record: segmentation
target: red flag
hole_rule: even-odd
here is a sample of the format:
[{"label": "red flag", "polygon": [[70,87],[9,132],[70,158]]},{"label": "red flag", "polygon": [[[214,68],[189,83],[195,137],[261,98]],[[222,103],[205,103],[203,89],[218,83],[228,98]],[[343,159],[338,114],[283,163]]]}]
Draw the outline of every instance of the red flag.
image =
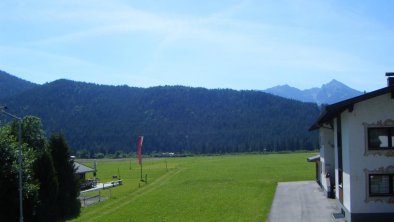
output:
[{"label": "red flag", "polygon": [[141,156],[142,150],[143,136],[139,136],[137,141],[138,153],[138,162],[141,166],[142,163],[142,159]]}]

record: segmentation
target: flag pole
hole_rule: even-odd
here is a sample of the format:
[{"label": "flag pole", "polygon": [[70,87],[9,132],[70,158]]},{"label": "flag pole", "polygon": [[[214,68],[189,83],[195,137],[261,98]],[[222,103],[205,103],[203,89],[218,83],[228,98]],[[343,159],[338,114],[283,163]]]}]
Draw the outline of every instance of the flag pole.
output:
[{"label": "flag pole", "polygon": [[142,163],[141,161],[140,168],[140,173],[141,171],[140,177],[140,181],[143,181],[142,173],[143,175],[142,168]]},{"label": "flag pole", "polygon": [[143,182],[144,181],[142,175],[142,148],[143,140],[143,136],[139,136],[137,141],[138,153],[138,163],[139,161],[141,175],[140,180],[141,181]]}]

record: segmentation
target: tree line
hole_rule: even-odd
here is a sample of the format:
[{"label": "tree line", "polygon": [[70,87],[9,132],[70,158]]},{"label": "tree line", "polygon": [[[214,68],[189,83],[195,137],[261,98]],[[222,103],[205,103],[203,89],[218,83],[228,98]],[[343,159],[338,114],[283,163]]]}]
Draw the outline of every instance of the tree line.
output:
[{"label": "tree line", "polygon": [[21,115],[32,115],[39,116],[44,123],[46,132],[63,132],[71,147],[76,150],[86,150],[90,152],[107,154],[122,151],[126,153],[135,152],[136,148],[136,138],[140,135],[144,136],[144,153],[167,152],[204,154],[209,153],[226,153],[295,150],[303,149],[309,150],[317,148],[317,134],[308,132],[308,128],[319,115],[319,110],[316,104],[299,102],[268,94],[263,92],[250,90],[212,89],[186,87],[182,86],[163,86],[147,88],[139,88],[124,86],[109,86],[63,80],[59,80],[41,85],[17,95],[0,101],[8,106],[10,110]]},{"label": "tree line", "polygon": [[[40,119],[36,117],[28,116],[22,119],[22,136],[23,164],[22,169],[23,189],[23,215],[25,221],[63,221],[78,216],[80,212],[80,203],[77,198],[79,195],[79,180],[75,172],[73,161],[69,156],[69,148],[63,136],[56,133],[51,135],[49,139],[46,138]],[[2,221],[18,221],[19,215],[19,193],[18,189],[19,185],[18,172],[19,168],[18,161],[18,122],[14,121],[0,127],[0,217]]]}]

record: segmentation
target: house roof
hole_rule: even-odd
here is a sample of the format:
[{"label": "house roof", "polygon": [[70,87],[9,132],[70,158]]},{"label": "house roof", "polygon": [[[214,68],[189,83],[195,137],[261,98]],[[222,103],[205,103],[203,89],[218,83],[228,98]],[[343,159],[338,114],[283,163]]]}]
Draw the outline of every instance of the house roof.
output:
[{"label": "house roof", "polygon": [[82,164],[75,162],[74,163],[74,168],[76,169],[76,173],[79,174],[91,172],[92,172],[96,171],[92,168],[86,166]]},{"label": "house roof", "polygon": [[316,156],[308,157],[307,160],[309,162],[316,162],[320,161],[320,155],[314,155]]},{"label": "house roof", "polygon": [[349,99],[330,105],[326,106],[324,110],[319,117],[315,123],[310,127],[310,131],[318,129],[325,123],[329,122],[336,117],[341,113],[346,110],[352,111],[353,109],[354,104],[373,98],[391,92],[393,96],[394,94],[394,85],[393,85],[374,91]]}]

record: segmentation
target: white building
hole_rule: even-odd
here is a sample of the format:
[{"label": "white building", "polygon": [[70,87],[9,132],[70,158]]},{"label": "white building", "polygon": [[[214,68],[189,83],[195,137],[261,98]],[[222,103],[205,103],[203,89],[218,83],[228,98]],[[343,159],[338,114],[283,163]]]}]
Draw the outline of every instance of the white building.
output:
[{"label": "white building", "polygon": [[[338,200],[338,204],[346,221],[353,222],[394,221],[394,77],[394,73],[387,73],[389,83],[387,87],[327,106],[324,111],[310,130],[319,129],[320,155],[317,165],[317,180],[328,195]],[[309,161],[317,160],[314,158]]]}]

